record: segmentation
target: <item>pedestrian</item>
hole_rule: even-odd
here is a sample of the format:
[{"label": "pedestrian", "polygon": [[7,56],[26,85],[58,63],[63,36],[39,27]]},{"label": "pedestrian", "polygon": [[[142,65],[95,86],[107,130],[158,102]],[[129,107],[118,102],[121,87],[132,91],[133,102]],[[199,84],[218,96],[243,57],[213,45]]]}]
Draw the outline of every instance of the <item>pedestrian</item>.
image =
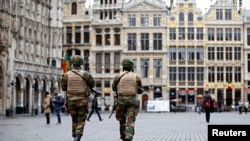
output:
[{"label": "pedestrian", "polygon": [[43,102],[43,106],[46,119],[46,125],[50,125],[50,114],[52,111],[50,107],[51,102],[52,98],[52,97],[47,90],[45,93],[45,97]]},{"label": "pedestrian", "polygon": [[60,95],[62,94],[55,93],[55,97],[53,102],[54,104],[54,108],[57,118],[57,123],[55,124],[61,124],[61,114],[60,116],[62,107],[64,104],[64,98]]},{"label": "pedestrian", "polygon": [[247,114],[249,105],[249,102],[248,101],[244,103],[245,114]]},{"label": "pedestrian", "polygon": [[96,94],[92,100],[91,112],[90,113],[87,119],[87,121],[90,121],[90,119],[94,111],[96,112],[99,118],[99,121],[102,121],[103,120],[100,115],[98,107],[97,95]]},{"label": "pedestrian", "polygon": [[214,103],[212,97],[208,92],[206,92],[203,100],[203,109],[205,109],[205,114],[206,122],[209,123],[210,121],[210,114],[213,112],[214,108],[213,109]]},{"label": "pedestrian", "polygon": [[238,102],[238,106],[239,114],[242,114],[243,102],[241,100]]},{"label": "pedestrian", "polygon": [[134,129],[135,122],[137,113],[136,114],[137,108],[140,106],[136,105],[140,102],[138,102],[136,94],[142,94],[143,90],[139,88],[143,87],[142,86],[142,83],[140,78],[136,73],[132,72],[134,63],[133,63],[132,59],[128,58],[126,58],[122,60],[123,71],[120,76],[116,76],[113,82],[112,86],[112,90],[116,92],[117,94],[117,103],[116,114],[116,118],[119,122],[120,126],[120,138],[124,141],[132,141],[135,132]]},{"label": "pedestrian", "polygon": [[221,111],[222,103],[220,99],[218,101],[218,106],[219,110],[218,108],[219,112],[220,114],[222,110]]},{"label": "pedestrian", "polygon": [[197,108],[198,114],[201,114],[202,108],[202,99],[199,99],[197,103]]},{"label": "pedestrian", "polygon": [[76,55],[71,59],[71,63],[73,67],[72,70],[68,71],[69,72],[64,73],[61,80],[62,90],[67,91],[66,94],[66,107],[71,116],[72,120],[72,136],[74,139],[74,141],[80,141],[83,134],[84,127],[85,125],[85,121],[87,117],[88,113],[88,97],[91,93],[91,89],[95,86],[95,82],[91,74],[86,71],[82,70],[81,66],[83,65],[83,60],[81,56],[77,55]]}]

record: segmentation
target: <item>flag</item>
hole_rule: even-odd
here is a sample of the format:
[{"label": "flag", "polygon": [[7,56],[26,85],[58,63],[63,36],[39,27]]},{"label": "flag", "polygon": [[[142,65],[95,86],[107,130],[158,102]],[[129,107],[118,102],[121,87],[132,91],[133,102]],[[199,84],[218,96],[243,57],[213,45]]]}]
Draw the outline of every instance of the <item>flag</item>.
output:
[{"label": "flag", "polygon": [[70,64],[70,58],[67,53],[65,56],[65,59],[63,61],[62,68],[64,72],[65,73],[71,69]]}]

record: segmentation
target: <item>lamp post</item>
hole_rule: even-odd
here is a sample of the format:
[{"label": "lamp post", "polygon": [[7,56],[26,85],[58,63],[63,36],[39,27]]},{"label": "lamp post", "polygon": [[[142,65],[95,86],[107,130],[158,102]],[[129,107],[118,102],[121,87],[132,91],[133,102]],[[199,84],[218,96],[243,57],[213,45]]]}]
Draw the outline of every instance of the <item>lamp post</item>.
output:
[{"label": "lamp post", "polygon": [[14,81],[11,81],[10,85],[11,83],[11,103],[10,116],[14,115],[13,114],[14,109],[13,108],[13,104],[14,100],[13,102],[14,96],[14,83],[15,85]]},{"label": "lamp post", "polygon": [[35,84],[32,84],[32,111],[31,115],[34,116],[35,115],[34,110],[34,94],[35,88]]}]

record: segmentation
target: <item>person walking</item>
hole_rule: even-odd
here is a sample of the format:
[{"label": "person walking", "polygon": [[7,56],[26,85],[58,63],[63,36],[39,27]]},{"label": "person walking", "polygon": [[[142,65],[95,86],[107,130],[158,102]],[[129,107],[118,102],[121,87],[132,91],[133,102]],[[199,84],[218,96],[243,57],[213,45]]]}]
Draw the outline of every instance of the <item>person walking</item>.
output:
[{"label": "person walking", "polygon": [[51,107],[50,109],[51,105],[50,106],[52,98],[52,97],[47,90],[45,93],[45,97],[43,101],[43,106],[46,119],[46,125],[50,125],[50,114],[52,111]]},{"label": "person walking", "polygon": [[238,106],[239,114],[242,114],[243,102],[241,100],[238,102]]},{"label": "person walking", "polygon": [[71,116],[72,120],[72,136],[74,139],[74,141],[80,141],[83,134],[84,127],[85,125],[85,121],[87,117],[88,113],[88,96],[90,95],[91,91],[95,85],[95,82],[91,74],[86,71],[83,71],[81,67],[83,64],[83,60],[81,56],[77,55],[76,55],[71,59],[71,63],[73,67],[72,70],[68,71],[69,72],[64,73],[61,80],[62,90],[67,91],[66,94],[66,107]]},{"label": "person walking", "polygon": [[214,108],[213,109],[214,103],[212,97],[207,91],[204,97],[203,104],[203,109],[205,109],[205,114],[206,122],[209,123],[210,121],[210,114],[213,112]]},{"label": "person walking", "polygon": [[[142,89],[138,89],[138,87],[140,88],[142,87],[142,83],[140,78],[136,73],[132,72],[133,70],[134,64],[131,58],[126,58],[122,60],[123,71],[120,76],[116,76],[112,84],[112,90],[116,92],[117,94],[117,103],[116,114],[116,118],[119,122],[120,126],[120,138],[124,141],[132,141],[135,131],[134,132],[134,127],[138,110],[136,109],[139,107],[138,104],[139,103],[137,99],[136,94],[142,94]],[[140,92],[137,91],[139,90]]]},{"label": "person walking", "polygon": [[197,103],[197,108],[198,114],[201,114],[202,110],[202,99],[199,99]]},{"label": "person walking", "polygon": [[244,103],[244,106],[245,114],[247,114],[249,105],[249,102],[248,101]]},{"label": "person walking", "polygon": [[103,120],[100,115],[98,107],[97,95],[96,94],[92,100],[91,112],[90,113],[87,119],[87,121],[90,121],[90,119],[94,111],[96,112],[99,118],[99,121],[102,121]]},{"label": "person walking", "polygon": [[61,124],[61,115],[60,115],[62,107],[64,104],[64,100],[62,96],[60,94],[56,93],[55,92],[55,97],[53,102],[54,104],[54,108],[57,118],[57,124]]}]

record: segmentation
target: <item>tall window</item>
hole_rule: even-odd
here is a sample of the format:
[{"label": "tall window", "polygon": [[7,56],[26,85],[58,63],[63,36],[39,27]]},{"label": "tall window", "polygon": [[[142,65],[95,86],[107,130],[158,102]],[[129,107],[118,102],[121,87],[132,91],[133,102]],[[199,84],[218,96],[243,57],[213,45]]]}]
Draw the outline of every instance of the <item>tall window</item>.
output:
[{"label": "tall window", "polygon": [[215,68],[213,67],[208,67],[208,81],[211,82],[215,82]]},{"label": "tall window", "polygon": [[217,41],[223,41],[223,28],[217,28]]},{"label": "tall window", "polygon": [[96,73],[102,73],[102,54],[100,53],[96,53]]},{"label": "tall window", "polygon": [[194,81],[195,79],[195,68],[193,67],[188,67],[188,81]]},{"label": "tall window", "polygon": [[197,35],[197,40],[203,40],[203,28],[197,28],[197,34],[196,37]]},{"label": "tall window", "polygon": [[179,81],[185,81],[185,77],[186,69],[185,67],[179,67],[179,78],[178,76]]},{"label": "tall window", "polygon": [[193,46],[189,46],[187,51],[188,59],[189,60],[195,60],[195,51]]},{"label": "tall window", "polygon": [[202,67],[197,67],[197,81],[204,81],[204,68]]},{"label": "tall window", "polygon": [[67,32],[66,30],[67,34],[66,36],[68,37],[66,37],[67,39],[66,43],[69,44],[73,43],[72,42],[72,28],[71,27],[67,27]]},{"label": "tall window", "polygon": [[234,60],[241,60],[241,47],[235,47],[234,50]]},{"label": "tall window", "polygon": [[232,81],[232,75],[233,71],[232,73],[232,67],[226,67],[226,82],[231,83]]},{"label": "tall window", "polygon": [[128,33],[128,50],[136,50],[136,33]]},{"label": "tall window", "polygon": [[149,34],[147,33],[141,33],[141,50],[149,50]]},{"label": "tall window", "polygon": [[177,58],[177,51],[176,46],[170,46],[169,53],[169,59],[172,60],[176,60]]},{"label": "tall window", "polygon": [[214,41],[214,28],[208,28],[208,40],[210,41]]},{"label": "tall window", "polygon": [[84,43],[90,43],[90,35],[89,26],[84,26]]},{"label": "tall window", "polygon": [[185,47],[181,46],[180,46],[178,50],[178,59],[181,60],[185,60],[185,56],[186,58],[185,54],[186,50],[185,52]]},{"label": "tall window", "polygon": [[114,33],[115,31],[114,36],[114,45],[120,45],[121,44],[120,41],[121,43],[120,38],[120,29],[118,28],[114,28]]},{"label": "tall window", "polygon": [[154,59],[154,77],[157,78],[161,78],[162,70],[162,59]]},{"label": "tall window", "polygon": [[239,28],[234,28],[234,40],[236,41],[240,41],[241,39],[241,29]]},{"label": "tall window", "polygon": [[154,33],[153,36],[153,44],[154,50],[162,50],[162,33]]},{"label": "tall window", "polygon": [[223,68],[224,67],[217,67],[217,81],[219,82],[223,82],[224,80],[224,76],[223,71],[224,73]]},{"label": "tall window", "polygon": [[241,82],[241,67],[235,67],[234,70],[234,78],[235,82]]},{"label": "tall window", "polygon": [[226,33],[225,34],[226,38],[225,36],[226,40],[227,41],[231,41],[232,39],[232,29],[230,28],[226,28]]},{"label": "tall window", "polygon": [[250,46],[250,28],[247,28],[247,45]]},{"label": "tall window", "polygon": [[141,59],[141,71],[142,69],[141,73],[141,77],[143,78],[147,78],[148,77],[149,67],[149,59]]},{"label": "tall window", "polygon": [[188,23],[189,25],[193,25],[193,14],[194,13],[190,12],[188,14]]},{"label": "tall window", "polygon": [[102,35],[101,34],[97,34],[96,37],[96,46],[102,46]]},{"label": "tall window", "polygon": [[223,56],[223,47],[217,47],[217,60],[223,60],[224,59]]},{"label": "tall window", "polygon": [[71,10],[72,10],[71,13],[72,15],[76,15],[77,13],[77,5],[74,1],[74,3],[72,3]]},{"label": "tall window", "polygon": [[169,37],[170,40],[176,40],[176,28],[170,28]]},{"label": "tall window", "polygon": [[81,42],[81,27],[77,26],[76,28],[75,26],[75,42],[76,44],[80,44]]},{"label": "tall window", "polygon": [[184,14],[185,13],[181,12],[179,14],[179,21],[184,22]]},{"label": "tall window", "polygon": [[177,71],[176,67],[170,67],[169,70],[169,80],[171,81],[175,81],[178,79],[176,77]]},{"label": "tall window", "polygon": [[149,18],[147,14],[142,14],[141,17],[141,26],[149,26]]},{"label": "tall window", "polygon": [[110,53],[105,53],[105,73],[110,73]]},{"label": "tall window", "polygon": [[214,60],[215,58],[215,52],[214,47],[208,47],[208,60]]},{"label": "tall window", "polygon": [[154,14],[154,22],[153,20],[154,26],[161,26],[161,14]]},{"label": "tall window", "polygon": [[225,19],[227,20],[231,20],[232,16],[231,9],[225,9]]},{"label": "tall window", "polygon": [[119,73],[120,71],[120,61],[121,57],[120,53],[114,53],[114,71],[115,73]]},{"label": "tall window", "polygon": [[129,14],[128,17],[128,26],[136,26],[136,18],[135,14],[131,14],[133,15]]},{"label": "tall window", "polygon": [[179,40],[185,40],[185,28],[179,28]]},{"label": "tall window", "polygon": [[248,54],[247,63],[247,69],[249,73],[250,71],[250,54]]},{"label": "tall window", "polygon": [[204,51],[205,53],[203,46],[197,46],[196,51],[196,59],[199,60],[204,60]]},{"label": "tall window", "polygon": [[226,47],[226,60],[232,60],[232,47]]},{"label": "tall window", "polygon": [[216,9],[216,19],[218,20],[222,20],[223,19],[222,10],[223,9]]},{"label": "tall window", "polygon": [[194,28],[188,28],[188,40],[194,40]]}]

